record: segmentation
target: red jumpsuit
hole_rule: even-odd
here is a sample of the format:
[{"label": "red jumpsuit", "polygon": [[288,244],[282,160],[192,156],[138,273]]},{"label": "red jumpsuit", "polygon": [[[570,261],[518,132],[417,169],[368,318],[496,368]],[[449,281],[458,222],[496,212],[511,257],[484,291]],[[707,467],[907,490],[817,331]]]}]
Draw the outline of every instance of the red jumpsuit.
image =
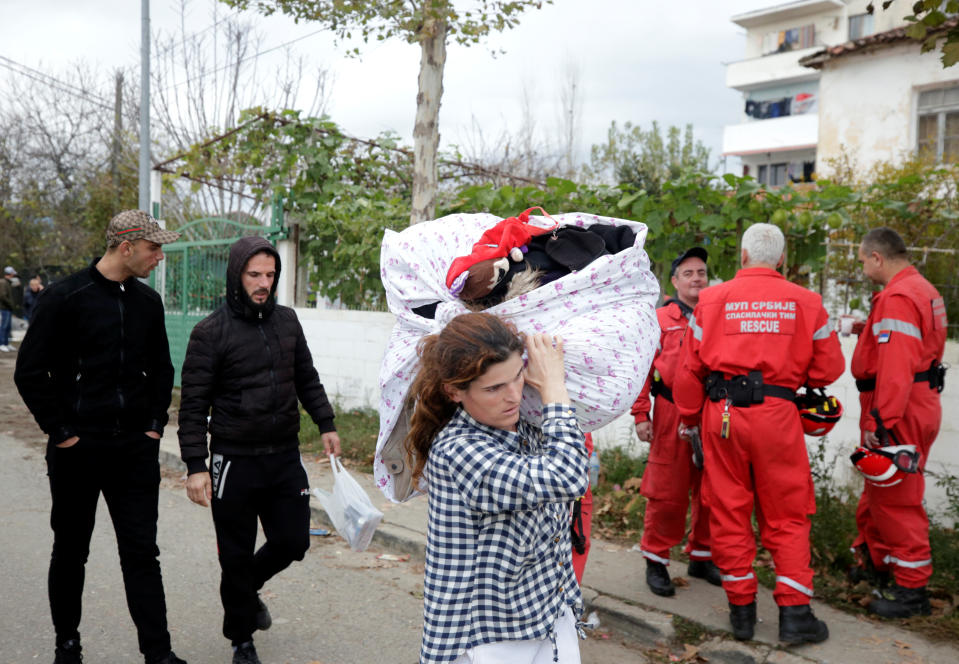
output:
[{"label": "red jumpsuit", "polygon": [[923,469],[941,423],[940,393],[927,382],[914,382],[915,374],[927,371],[933,361],[942,361],[947,329],[945,306],[941,294],[911,265],[896,274],[880,293],[874,295],[869,316],[852,357],[851,370],[856,380],[875,379],[875,388],[860,393],[861,415],[860,426],[863,431],[876,431],[876,422],[869,412],[876,407],[886,428],[892,430],[900,444],[914,444],[921,455],[919,473],[906,475],[901,483],[891,487],[879,487],[866,482],[857,512],[858,536],[853,546],[867,544],[875,567],[880,570],[892,569],[897,584],[909,588],[925,587],[932,572],[927,516],[922,505],[924,490]]},{"label": "red jumpsuit", "polygon": [[[815,512],[815,497],[804,438],[797,407],[787,399],[766,395],[762,403],[733,407],[728,400],[708,401],[703,382],[711,372],[721,372],[725,379],[760,370],[765,385],[793,391],[804,385],[823,387],[838,379],[845,367],[838,339],[831,327],[819,295],[787,281],[780,273],[768,268],[741,269],[734,279],[702,291],[684,345],[682,365],[677,373],[675,394],[682,421],[689,426],[700,424],[704,448],[703,500],[709,507],[713,561],[720,568],[729,603],[740,605],[753,603],[758,585],[752,567],[757,549],[750,519],[755,507],[763,545],[771,552],[778,578],[773,596],[779,606],[808,604],[813,593],[809,543],[810,515]],[[729,416],[728,438],[720,435],[724,410]]]},{"label": "red jumpsuit", "polygon": [[[572,563],[575,575],[578,583],[582,584],[583,576],[590,549],[591,527],[591,520],[593,509],[593,503],[592,486],[589,486],[581,501],[581,515],[583,530],[582,534],[585,538],[585,551],[581,554],[574,549],[572,555]],[[592,454],[594,445],[591,433],[585,434],[585,444],[588,454]]]},{"label": "red jumpsuit", "polygon": [[670,548],[682,542],[685,531],[687,510],[692,492],[692,501],[690,533],[685,551],[693,559],[707,560],[712,558],[709,541],[708,509],[703,506],[700,496],[701,472],[692,463],[690,443],[678,436],[679,414],[670,394],[680,358],[681,344],[689,322],[676,300],[671,300],[656,310],[661,330],[660,346],[645,384],[631,411],[637,424],[649,421],[651,388],[655,373],[669,392],[656,395],[653,420],[653,439],[640,490],[641,494],[648,498],[645,514],[643,533],[640,545],[642,553],[646,558],[668,565]]}]

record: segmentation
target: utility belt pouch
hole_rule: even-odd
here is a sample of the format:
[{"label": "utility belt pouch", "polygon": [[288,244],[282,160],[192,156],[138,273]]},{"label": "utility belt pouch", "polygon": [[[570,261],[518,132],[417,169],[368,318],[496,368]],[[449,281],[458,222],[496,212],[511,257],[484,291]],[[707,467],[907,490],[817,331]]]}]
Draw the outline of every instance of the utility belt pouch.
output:
[{"label": "utility belt pouch", "polygon": [[727,396],[726,383],[721,372],[712,372],[707,377],[705,383],[705,388],[708,398],[712,401],[719,401],[725,399]]},{"label": "utility belt pouch", "polygon": [[945,365],[935,360],[934,359],[928,371],[930,388],[936,390],[941,393],[944,388],[944,380],[947,368]]},{"label": "utility belt pouch", "polygon": [[706,388],[709,398],[713,401],[719,401],[728,398],[733,406],[744,407],[764,402],[764,383],[761,371],[756,370],[744,375],[735,376],[725,381],[720,372],[713,372],[707,377]]},{"label": "utility belt pouch", "polygon": [[664,384],[658,374],[651,383],[650,390],[650,395],[653,397],[657,397],[661,395],[663,391]]}]

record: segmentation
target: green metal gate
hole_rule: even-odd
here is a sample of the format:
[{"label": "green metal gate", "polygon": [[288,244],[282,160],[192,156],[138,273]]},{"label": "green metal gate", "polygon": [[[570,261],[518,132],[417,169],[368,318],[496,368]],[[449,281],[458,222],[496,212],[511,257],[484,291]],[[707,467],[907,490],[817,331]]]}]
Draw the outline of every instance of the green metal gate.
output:
[{"label": "green metal gate", "polygon": [[274,243],[286,237],[286,231],[282,226],[282,213],[275,204],[271,226],[249,225],[222,218],[205,218],[194,220],[177,229],[181,234],[181,240],[163,246],[165,257],[161,274],[154,273],[154,286],[163,296],[166,318],[166,328],[170,346],[171,359],[175,370],[175,384],[180,385],[181,370],[190,334],[195,325],[219,306],[224,301],[226,286],[226,273],[231,245],[240,237],[259,235]]}]

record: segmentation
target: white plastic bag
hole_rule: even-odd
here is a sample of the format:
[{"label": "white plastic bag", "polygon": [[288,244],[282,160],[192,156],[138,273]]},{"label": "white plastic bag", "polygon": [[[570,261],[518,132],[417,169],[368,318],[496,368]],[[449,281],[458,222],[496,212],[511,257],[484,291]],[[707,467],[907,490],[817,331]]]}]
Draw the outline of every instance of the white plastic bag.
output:
[{"label": "white plastic bag", "polygon": [[360,485],[343,467],[338,458],[330,454],[330,460],[334,478],[333,493],[317,488],[313,488],[313,494],[320,502],[327,513],[335,529],[349,544],[354,551],[360,552],[368,548],[374,533],[384,514],[374,507],[368,495]]}]

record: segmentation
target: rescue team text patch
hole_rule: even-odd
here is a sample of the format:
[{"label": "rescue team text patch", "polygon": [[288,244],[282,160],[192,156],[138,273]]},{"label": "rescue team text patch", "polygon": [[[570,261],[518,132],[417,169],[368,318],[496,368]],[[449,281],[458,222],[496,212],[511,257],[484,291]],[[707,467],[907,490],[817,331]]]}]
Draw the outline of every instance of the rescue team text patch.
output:
[{"label": "rescue team text patch", "polygon": [[876,339],[879,344],[885,343],[889,342],[892,334],[891,330],[881,330],[877,336]]},{"label": "rescue team text patch", "polygon": [[774,301],[760,300],[758,301],[740,301],[726,302],[724,309],[724,334],[728,335],[739,334],[782,334],[793,335],[795,332],[797,305],[794,300]]}]

